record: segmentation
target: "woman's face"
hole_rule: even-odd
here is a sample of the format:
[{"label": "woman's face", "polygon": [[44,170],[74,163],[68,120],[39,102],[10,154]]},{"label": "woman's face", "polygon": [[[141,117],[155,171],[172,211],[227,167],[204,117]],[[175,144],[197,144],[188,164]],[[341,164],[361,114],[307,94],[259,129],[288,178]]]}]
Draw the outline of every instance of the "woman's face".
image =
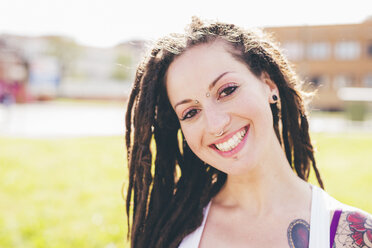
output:
[{"label": "woman's face", "polygon": [[[264,157],[269,155],[269,150],[274,142],[278,142],[273,127],[272,114],[270,108],[273,93],[278,95],[276,85],[263,73],[260,79],[250,72],[246,65],[238,61],[229,53],[227,44],[222,41],[216,41],[209,44],[198,45],[186,51],[172,62],[167,72],[166,84],[168,97],[180,121],[181,129],[191,150],[203,161],[228,174],[240,174],[246,172],[261,162]],[[223,130],[222,136],[218,135]]]}]

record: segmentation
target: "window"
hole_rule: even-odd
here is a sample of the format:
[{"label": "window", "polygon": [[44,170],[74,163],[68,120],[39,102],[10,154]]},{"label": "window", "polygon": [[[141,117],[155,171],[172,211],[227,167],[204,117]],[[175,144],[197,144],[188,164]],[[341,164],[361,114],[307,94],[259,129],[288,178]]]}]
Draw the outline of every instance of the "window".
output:
[{"label": "window", "polygon": [[365,76],[364,81],[364,86],[367,87],[372,87],[372,74],[367,74],[369,75]]},{"label": "window", "polygon": [[323,88],[327,88],[329,84],[328,85],[329,80],[327,76],[323,75],[315,75],[311,77],[310,78],[310,82],[311,86],[315,87],[316,88],[320,87]]},{"label": "window", "polygon": [[330,56],[331,51],[331,47],[329,43],[323,42],[316,42],[314,43],[310,43],[307,48],[307,56],[309,59],[316,60],[324,60],[329,58]]},{"label": "window", "polygon": [[355,77],[354,77],[350,75],[336,75],[334,79],[334,88],[339,89],[337,88],[349,87],[353,87],[356,83]]},{"label": "window", "polygon": [[286,55],[289,60],[297,61],[302,59],[303,57],[303,49],[304,51],[303,45],[302,43],[293,41],[294,42],[286,42],[282,44],[284,54]]},{"label": "window", "polygon": [[371,40],[367,47],[367,52],[369,57],[372,57],[372,42]]},{"label": "window", "polygon": [[335,48],[335,57],[336,59],[345,60],[349,60],[356,59],[359,57],[360,53],[360,45],[358,42],[352,41],[344,41],[336,43]]}]

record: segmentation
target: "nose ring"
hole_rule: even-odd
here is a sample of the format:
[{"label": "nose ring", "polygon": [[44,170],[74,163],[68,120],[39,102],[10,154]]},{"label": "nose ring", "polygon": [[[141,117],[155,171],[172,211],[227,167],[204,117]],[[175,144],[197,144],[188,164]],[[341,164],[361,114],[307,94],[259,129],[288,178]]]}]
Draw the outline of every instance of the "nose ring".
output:
[{"label": "nose ring", "polygon": [[225,130],[221,130],[218,134],[215,134],[216,137],[219,137],[223,135],[224,131]]}]

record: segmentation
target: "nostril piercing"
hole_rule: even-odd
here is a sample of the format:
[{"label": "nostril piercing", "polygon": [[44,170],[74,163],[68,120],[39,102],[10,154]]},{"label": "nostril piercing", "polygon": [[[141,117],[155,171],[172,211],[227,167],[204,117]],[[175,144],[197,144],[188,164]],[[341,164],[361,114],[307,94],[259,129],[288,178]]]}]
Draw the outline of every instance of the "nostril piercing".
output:
[{"label": "nostril piercing", "polygon": [[221,130],[218,134],[215,134],[216,137],[219,137],[223,135],[224,131],[225,130]]}]

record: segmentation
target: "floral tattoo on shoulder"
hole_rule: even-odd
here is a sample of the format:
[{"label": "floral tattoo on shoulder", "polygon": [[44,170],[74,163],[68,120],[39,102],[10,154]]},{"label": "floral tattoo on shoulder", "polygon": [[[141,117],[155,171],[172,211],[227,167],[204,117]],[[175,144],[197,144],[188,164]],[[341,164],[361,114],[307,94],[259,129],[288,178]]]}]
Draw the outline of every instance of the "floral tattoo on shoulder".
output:
[{"label": "floral tattoo on shoulder", "polygon": [[349,227],[352,233],[351,232],[351,237],[357,246],[362,247],[372,247],[372,219],[370,219],[358,212],[353,212],[348,214],[346,219],[349,224]]},{"label": "floral tattoo on shoulder", "polygon": [[340,221],[337,230],[334,244],[334,248],[342,247],[359,248],[372,248],[372,218],[362,213],[355,211],[351,212],[346,212],[341,215]]}]

